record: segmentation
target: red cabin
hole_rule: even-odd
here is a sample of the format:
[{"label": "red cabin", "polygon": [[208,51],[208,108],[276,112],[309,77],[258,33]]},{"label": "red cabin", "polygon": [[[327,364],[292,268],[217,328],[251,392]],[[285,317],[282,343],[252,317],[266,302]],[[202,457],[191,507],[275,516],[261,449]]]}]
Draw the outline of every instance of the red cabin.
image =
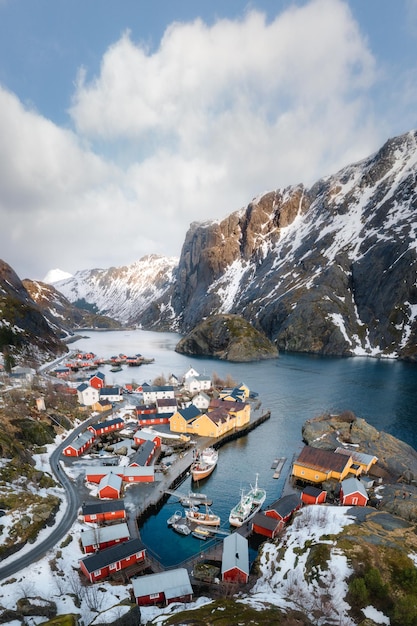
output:
[{"label": "red cabin", "polygon": [[80,561],[80,568],[90,582],[95,582],[106,579],[110,575],[144,561],[145,557],[145,548],[140,539],[132,539],[98,552],[96,554],[88,556]]}]

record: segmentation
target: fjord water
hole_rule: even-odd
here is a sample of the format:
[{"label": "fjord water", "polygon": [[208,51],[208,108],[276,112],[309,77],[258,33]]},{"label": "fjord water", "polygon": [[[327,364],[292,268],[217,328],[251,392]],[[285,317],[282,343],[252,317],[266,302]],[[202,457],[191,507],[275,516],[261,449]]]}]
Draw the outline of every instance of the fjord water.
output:
[{"label": "fjord water", "polygon": [[[304,421],[326,412],[333,413],[350,410],[374,426],[403,440],[417,449],[417,365],[389,360],[381,360],[362,357],[348,358],[336,358],[289,354],[281,354],[278,359],[244,364],[227,363],[215,359],[184,356],[176,353],[174,348],[181,337],[174,333],[160,333],[137,330],[133,331],[90,332],[68,347],[93,352],[105,358],[121,353],[129,355],[140,353],[145,357],[155,359],[153,363],[134,368],[125,367],[121,372],[111,373],[109,366],[103,366],[107,384],[117,384],[151,382],[160,375],[167,377],[172,373],[180,377],[192,366],[201,374],[208,375],[215,373],[222,379],[229,375],[237,382],[243,382],[253,391],[257,392],[262,403],[261,410],[271,410],[271,418],[247,436],[227,444],[220,449],[218,466],[210,477],[196,487],[188,477],[179,489],[183,494],[191,490],[205,492],[213,501],[212,510],[221,516],[223,528],[228,528],[229,509],[238,501],[242,489],[248,489],[259,474],[259,485],[267,489],[266,505],[280,497],[294,454],[302,448],[301,429]],[[202,542],[190,537],[180,536],[166,526],[166,520],[178,507],[176,498],[171,497],[162,509],[146,521],[141,528],[141,537],[147,547],[167,566],[175,565],[197,552]],[[279,479],[273,479],[272,461],[279,456],[287,459]]]}]

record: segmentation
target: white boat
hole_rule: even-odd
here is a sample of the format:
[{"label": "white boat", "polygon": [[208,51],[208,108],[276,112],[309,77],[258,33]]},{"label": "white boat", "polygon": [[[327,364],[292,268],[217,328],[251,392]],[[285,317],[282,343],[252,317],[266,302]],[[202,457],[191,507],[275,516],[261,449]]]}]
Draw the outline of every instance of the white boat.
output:
[{"label": "white boat", "polygon": [[207,506],[206,511],[202,512],[190,509],[185,512],[186,518],[191,522],[198,524],[203,524],[209,526],[220,526],[220,516],[213,514]]},{"label": "white boat", "polygon": [[193,481],[198,481],[203,479],[207,477],[212,473],[216,466],[218,461],[218,452],[214,448],[208,447],[197,453],[196,458],[192,464],[190,469]]},{"label": "white boat", "polygon": [[172,527],[176,532],[185,536],[187,536],[191,533],[191,529],[190,528],[186,523],[179,521],[172,524]]},{"label": "white boat", "polygon": [[258,484],[258,474],[256,474],[256,479],[255,486],[253,487],[246,493],[242,491],[240,500],[232,509],[229,516],[229,522],[231,526],[239,527],[254,517],[254,516],[261,508],[266,498],[266,490],[259,487]]},{"label": "white boat", "polygon": [[182,516],[182,512],[181,511],[177,511],[174,513],[168,518],[167,523],[168,526],[172,526],[173,524],[178,522],[181,520]]}]

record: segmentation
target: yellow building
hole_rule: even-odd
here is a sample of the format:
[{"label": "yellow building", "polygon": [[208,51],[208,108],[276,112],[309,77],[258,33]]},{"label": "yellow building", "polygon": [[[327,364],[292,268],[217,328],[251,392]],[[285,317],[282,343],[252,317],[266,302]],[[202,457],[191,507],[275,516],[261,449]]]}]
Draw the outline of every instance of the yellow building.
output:
[{"label": "yellow building", "polygon": [[361,473],[361,468],[357,465],[355,465],[352,457],[347,455],[316,448],[309,446],[305,446],[297,459],[293,464],[292,475],[296,478],[313,483],[321,483],[326,480],[333,479],[340,481],[344,479],[350,474],[357,476]]},{"label": "yellow building", "polygon": [[170,425],[170,429],[172,432],[187,433],[193,433],[193,423],[201,414],[200,410],[193,404],[183,409],[179,409],[170,417],[169,421]]},{"label": "yellow building", "polygon": [[170,431],[177,432],[216,438],[221,436],[228,432],[245,425],[250,422],[250,405],[244,402],[224,401],[217,399],[211,401],[209,408],[207,413],[202,413],[193,405],[185,409],[181,409],[174,413],[170,419]]},{"label": "yellow building", "polygon": [[219,408],[226,409],[230,415],[235,421],[233,427],[239,428],[249,423],[250,421],[250,404],[245,402],[239,402],[216,399],[212,399],[209,406],[208,413]]}]

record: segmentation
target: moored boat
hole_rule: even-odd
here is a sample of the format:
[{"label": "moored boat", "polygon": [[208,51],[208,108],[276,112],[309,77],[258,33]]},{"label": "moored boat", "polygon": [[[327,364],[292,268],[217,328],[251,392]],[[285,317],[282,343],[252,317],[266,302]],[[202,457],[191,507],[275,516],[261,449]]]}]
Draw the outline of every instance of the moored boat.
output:
[{"label": "moored boat", "polygon": [[213,533],[212,533],[207,529],[197,526],[191,533],[193,537],[203,540],[213,537]]},{"label": "moored boat", "polygon": [[172,524],[173,531],[174,529],[176,532],[185,536],[188,536],[191,532],[191,530],[189,526],[185,523],[181,521],[178,521]]},{"label": "moored boat", "polygon": [[167,525],[170,526],[180,521],[182,517],[182,513],[179,511],[177,511],[171,515],[167,520]]},{"label": "moored boat", "polygon": [[208,477],[212,473],[216,466],[218,461],[218,451],[211,447],[208,447],[197,453],[197,457],[192,464],[190,469],[193,481],[198,481]]},{"label": "moored boat", "polygon": [[232,509],[229,516],[229,522],[231,526],[239,527],[254,517],[254,516],[261,508],[266,498],[266,490],[259,487],[258,484],[258,474],[256,474],[256,479],[255,486],[253,487],[246,493],[242,491],[240,500]]},{"label": "moored boat", "polygon": [[209,526],[220,526],[220,516],[213,514],[207,506],[206,511],[202,512],[191,509],[187,510],[185,513],[187,520],[188,520],[197,524],[203,524]]}]

